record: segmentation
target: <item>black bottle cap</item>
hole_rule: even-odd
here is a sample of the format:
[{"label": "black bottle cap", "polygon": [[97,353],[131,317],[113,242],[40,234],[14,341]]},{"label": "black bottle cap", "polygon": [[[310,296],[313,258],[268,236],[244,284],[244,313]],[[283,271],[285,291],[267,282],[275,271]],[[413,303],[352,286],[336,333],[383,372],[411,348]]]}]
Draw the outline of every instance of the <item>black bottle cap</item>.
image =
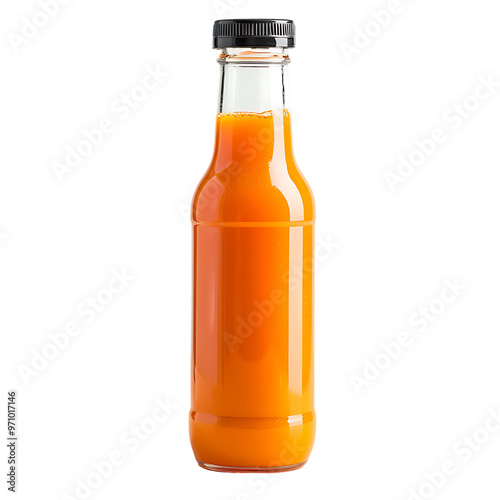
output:
[{"label": "black bottle cap", "polygon": [[278,19],[225,19],[215,21],[213,29],[213,48],[246,47],[256,48],[279,47],[295,47],[295,25],[292,20]]}]

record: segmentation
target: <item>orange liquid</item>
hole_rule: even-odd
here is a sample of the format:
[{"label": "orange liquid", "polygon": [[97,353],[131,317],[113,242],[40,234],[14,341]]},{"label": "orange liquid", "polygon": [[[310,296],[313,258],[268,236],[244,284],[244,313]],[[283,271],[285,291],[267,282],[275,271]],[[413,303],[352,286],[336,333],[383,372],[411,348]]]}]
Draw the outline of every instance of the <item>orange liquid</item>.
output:
[{"label": "orange liquid", "polygon": [[292,151],[289,114],[285,109],[272,112],[221,114],[217,117],[216,144],[213,161],[197,189],[193,202],[194,244],[194,305],[190,434],[193,451],[200,465],[217,470],[250,471],[254,470],[273,471],[298,468],[309,458],[315,436],[315,416],[313,404],[313,239],[314,204],[311,191],[295,164]]}]

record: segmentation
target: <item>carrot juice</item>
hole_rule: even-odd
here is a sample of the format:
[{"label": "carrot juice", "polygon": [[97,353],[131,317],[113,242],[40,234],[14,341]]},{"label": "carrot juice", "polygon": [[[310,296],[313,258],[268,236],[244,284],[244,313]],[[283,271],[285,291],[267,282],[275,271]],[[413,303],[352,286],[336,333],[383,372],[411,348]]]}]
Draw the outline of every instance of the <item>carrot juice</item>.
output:
[{"label": "carrot juice", "polygon": [[[190,432],[191,444],[199,465],[210,470],[237,472],[276,472],[297,469],[307,461],[313,445],[315,433],[315,417],[313,399],[313,242],[314,202],[309,186],[298,169],[293,156],[289,112],[284,106],[259,111],[259,105],[275,103],[268,93],[272,85],[267,85],[264,98],[250,111],[238,110],[237,99],[234,95],[217,116],[215,150],[212,162],[195,193],[192,210],[194,234],[194,284]],[[236,65],[255,64],[255,54],[238,51]],[[265,51],[258,69],[265,70],[286,63],[271,61]]]}]

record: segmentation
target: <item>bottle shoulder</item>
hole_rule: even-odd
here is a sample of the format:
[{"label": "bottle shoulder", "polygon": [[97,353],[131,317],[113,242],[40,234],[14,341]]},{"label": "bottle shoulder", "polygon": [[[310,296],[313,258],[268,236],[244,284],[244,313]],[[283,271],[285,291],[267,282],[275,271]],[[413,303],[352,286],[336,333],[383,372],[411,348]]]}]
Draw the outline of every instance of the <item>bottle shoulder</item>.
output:
[{"label": "bottle shoulder", "polygon": [[197,187],[192,204],[192,218],[194,223],[219,223],[256,222],[260,223],[271,222],[313,222],[315,217],[315,207],[313,194],[306,180],[292,159],[278,164],[272,161],[267,165],[254,165],[254,169],[234,161],[226,165],[221,166],[213,162]]}]

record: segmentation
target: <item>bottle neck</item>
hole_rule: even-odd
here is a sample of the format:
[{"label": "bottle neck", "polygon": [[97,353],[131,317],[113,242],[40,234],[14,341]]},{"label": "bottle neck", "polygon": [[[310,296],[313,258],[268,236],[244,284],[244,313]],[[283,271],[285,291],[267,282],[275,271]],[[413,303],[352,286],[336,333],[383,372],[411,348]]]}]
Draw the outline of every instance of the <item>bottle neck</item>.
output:
[{"label": "bottle neck", "polygon": [[222,50],[218,60],[221,67],[220,88],[218,108],[218,113],[261,113],[270,111],[287,109],[288,80],[287,67],[289,61],[288,50],[284,48],[251,49],[245,48],[231,48]]}]

